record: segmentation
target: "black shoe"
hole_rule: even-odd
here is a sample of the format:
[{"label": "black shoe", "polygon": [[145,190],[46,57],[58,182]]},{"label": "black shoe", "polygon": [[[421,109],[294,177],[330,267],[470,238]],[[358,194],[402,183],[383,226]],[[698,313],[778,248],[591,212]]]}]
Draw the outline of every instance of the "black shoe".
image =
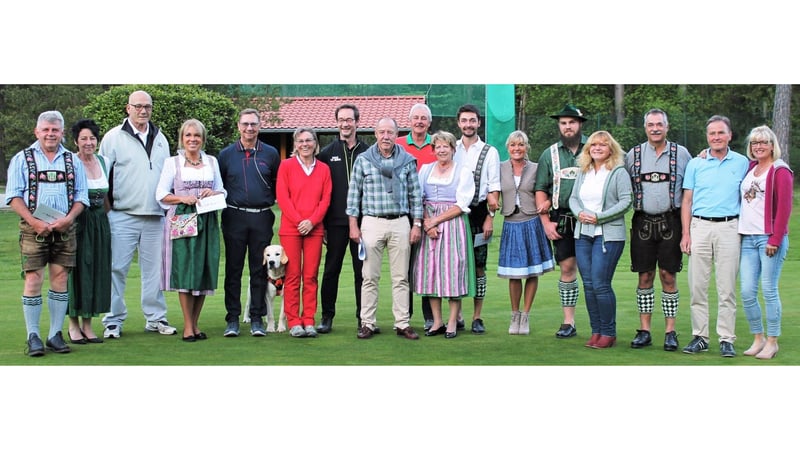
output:
[{"label": "black shoe", "polygon": [[321,334],[326,334],[331,332],[332,330],[332,318],[323,316],[321,320],[321,323],[317,326],[316,331]]},{"label": "black shoe", "polygon": [[71,350],[66,344],[63,339],[61,331],[58,331],[54,336],[46,341],[46,347],[52,351],[56,353],[69,353]]},{"label": "black shoe", "polygon": [[720,353],[722,357],[735,357],[736,353],[734,349],[733,343],[725,341],[721,341],[723,342],[720,342]]},{"label": "black shoe", "polygon": [[465,328],[465,321],[463,320],[457,320],[457,331],[464,330]]},{"label": "black shoe", "polygon": [[27,342],[26,352],[25,353],[29,356],[34,357],[43,356],[45,353],[45,349],[44,345],[39,337],[36,333],[30,333]]},{"label": "black shoe", "polygon": [[631,343],[631,348],[641,348],[652,345],[651,333],[647,330],[637,330],[637,333],[634,339]]},{"label": "black shoe", "polygon": [[447,328],[444,324],[437,329],[433,329],[431,328],[428,330],[424,332],[425,336],[437,336],[435,335],[445,334]]},{"label": "black shoe", "polygon": [[671,331],[665,334],[664,349],[666,351],[676,351],[679,345],[678,342],[677,335],[675,331]]},{"label": "black shoe", "polygon": [[423,330],[427,332],[428,331],[431,329],[434,323],[434,320],[432,319],[426,319],[424,323]]},{"label": "black shoe", "polygon": [[556,337],[561,339],[573,337],[577,335],[577,331],[573,324],[562,324],[559,329],[555,334]]},{"label": "black shoe", "polygon": [[479,318],[472,321],[472,333],[477,334],[482,334],[485,332],[485,328],[482,319]]},{"label": "black shoe", "polygon": [[457,337],[457,331],[453,331],[455,332],[445,332],[445,338],[448,339],[452,339],[456,337]]},{"label": "black shoe", "polygon": [[700,336],[694,336],[693,340],[685,347],[683,348],[682,352],[689,354],[694,354],[708,351],[708,343]]}]

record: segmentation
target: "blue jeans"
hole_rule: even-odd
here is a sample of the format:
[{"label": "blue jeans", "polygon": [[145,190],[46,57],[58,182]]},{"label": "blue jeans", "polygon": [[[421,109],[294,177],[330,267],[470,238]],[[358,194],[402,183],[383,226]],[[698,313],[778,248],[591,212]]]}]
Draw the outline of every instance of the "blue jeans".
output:
[{"label": "blue jeans", "polygon": [[752,334],[759,334],[764,332],[761,309],[758,300],[758,284],[760,279],[766,312],[767,336],[774,337],[781,336],[781,316],[782,310],[778,285],[781,272],[788,250],[788,236],[784,236],[776,253],[771,257],[767,256],[765,251],[769,235],[742,235],[740,265],[740,273],[741,296],[744,311]]},{"label": "blue jeans", "polygon": [[615,270],[624,248],[625,241],[616,241],[604,242],[603,236],[589,236],[581,235],[575,243],[577,266],[583,282],[585,298],[592,334],[599,334],[612,337],[616,337],[616,297],[612,287],[612,281]]}]

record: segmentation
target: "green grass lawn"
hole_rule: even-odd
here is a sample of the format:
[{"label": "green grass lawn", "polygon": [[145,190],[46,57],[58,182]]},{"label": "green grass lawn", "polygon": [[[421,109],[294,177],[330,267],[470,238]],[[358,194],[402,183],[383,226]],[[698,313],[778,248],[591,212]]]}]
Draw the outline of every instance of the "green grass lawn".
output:
[{"label": "green grass lawn", "polygon": [[[496,277],[499,239],[494,239],[489,250],[488,289],[483,315],[487,330],[485,336],[463,332],[454,340],[424,336],[414,342],[396,337],[393,333],[388,268],[385,261],[377,320],[384,332],[368,341],[357,340],[351,268],[346,258],[342,273],[334,332],[314,339],[294,339],[286,333],[269,335],[265,338],[249,337],[246,323],[239,338],[222,338],[225,313],[222,290],[207,298],[201,318],[201,327],[210,337],[207,341],[188,343],[181,341],[180,336],[164,336],[143,331],[144,322],[139,304],[139,268],[135,261],[131,268],[126,296],[129,313],[122,340],[108,340],[102,345],[72,346],[73,352],[66,355],[49,354],[39,359],[23,355],[26,335],[20,300],[22,286],[16,227],[18,219],[12,211],[0,212],[1,281],[4,288],[0,294],[0,365],[69,366],[101,365],[105,366],[218,365],[253,366],[267,365],[306,366],[594,366],[691,366],[796,365],[800,360],[798,328],[800,307],[796,302],[800,283],[794,276],[799,272],[796,232],[792,237],[781,285],[783,305],[783,331],[780,354],[773,361],[758,361],[740,354],[751,342],[742,307],[737,311],[738,357],[725,359],[719,356],[714,333],[710,352],[699,355],[664,352],[661,348],[663,341],[663,321],[658,300],[653,321],[654,346],[644,349],[630,349],[629,343],[639,325],[635,302],[636,274],[630,272],[627,249],[620,262],[614,281],[618,302],[618,346],[608,350],[591,350],[582,346],[589,335],[588,319],[581,296],[577,310],[578,337],[559,341],[553,336],[562,319],[557,290],[558,271],[542,275],[531,316],[531,335],[510,337],[507,332],[510,311],[507,282]],[[691,338],[688,291],[685,271],[678,276],[682,295],[677,326],[680,344],[685,345]],[[176,293],[167,294],[170,322],[181,330],[182,317]],[[412,324],[421,334],[423,321],[417,296]],[[471,298],[463,302],[468,325],[473,308]],[[795,213],[789,229],[800,230],[800,220]],[[46,306],[42,316],[42,329],[47,330],[48,315]],[[714,330],[715,304],[712,300],[711,315]],[[95,331],[101,333],[102,327],[97,317]],[[495,229],[501,230],[502,219],[498,217]],[[220,289],[224,271],[220,270]]]}]

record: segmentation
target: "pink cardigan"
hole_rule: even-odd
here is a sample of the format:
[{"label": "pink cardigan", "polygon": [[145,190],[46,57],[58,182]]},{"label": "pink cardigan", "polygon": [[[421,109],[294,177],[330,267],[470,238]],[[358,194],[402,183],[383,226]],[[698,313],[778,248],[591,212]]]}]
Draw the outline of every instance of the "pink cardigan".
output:
[{"label": "pink cardigan", "polygon": [[[784,236],[788,234],[788,223],[791,215],[793,202],[793,173],[787,164],[781,159],[776,159],[767,175],[765,197],[765,221],[764,225],[765,233],[770,236],[768,240],[769,245],[780,246]],[[753,170],[758,161],[751,160],[749,170]]]}]

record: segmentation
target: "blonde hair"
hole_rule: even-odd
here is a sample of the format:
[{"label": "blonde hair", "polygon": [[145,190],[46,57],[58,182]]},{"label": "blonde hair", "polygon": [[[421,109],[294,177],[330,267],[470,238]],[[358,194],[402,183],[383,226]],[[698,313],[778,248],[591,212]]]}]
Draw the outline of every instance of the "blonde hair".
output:
[{"label": "blonde hair", "polygon": [[[297,140],[300,134],[305,133],[310,133],[315,142],[315,146],[314,153],[315,157],[320,151],[320,147],[319,142],[317,136],[315,132],[312,128],[299,128],[294,131],[293,136],[293,143]],[[290,156],[296,156],[296,148],[293,144],[293,148]]]},{"label": "blonde hair", "polygon": [[750,143],[754,140],[764,140],[773,144],[772,159],[774,161],[781,158],[782,153],[778,141],[776,134],[766,125],[762,125],[752,129],[746,139],[747,156],[752,160],[756,159],[752,152]]},{"label": "blonde hair", "polygon": [[580,168],[583,172],[587,172],[593,167],[593,160],[590,153],[590,149],[593,143],[598,141],[606,143],[610,149],[611,153],[605,164],[606,168],[610,170],[624,164],[625,153],[619,144],[608,131],[600,130],[591,134],[587,140],[577,161]]},{"label": "blonde hair", "polygon": [[184,133],[188,127],[193,127],[199,131],[201,135],[202,141],[202,145],[201,150],[204,149],[207,141],[207,132],[206,128],[203,123],[196,119],[187,119],[181,126],[178,133],[178,150],[184,150],[183,143],[183,137]]},{"label": "blonde hair", "polygon": [[529,139],[526,133],[520,130],[516,130],[510,133],[505,143],[506,148],[508,148],[512,142],[521,142],[525,147],[525,159],[528,159],[528,153],[530,150],[530,146]]},{"label": "blonde hair", "polygon": [[431,143],[434,148],[437,141],[442,141],[448,144],[451,148],[454,155],[457,141],[455,136],[453,134],[446,131],[441,131],[441,130],[431,135]]}]

